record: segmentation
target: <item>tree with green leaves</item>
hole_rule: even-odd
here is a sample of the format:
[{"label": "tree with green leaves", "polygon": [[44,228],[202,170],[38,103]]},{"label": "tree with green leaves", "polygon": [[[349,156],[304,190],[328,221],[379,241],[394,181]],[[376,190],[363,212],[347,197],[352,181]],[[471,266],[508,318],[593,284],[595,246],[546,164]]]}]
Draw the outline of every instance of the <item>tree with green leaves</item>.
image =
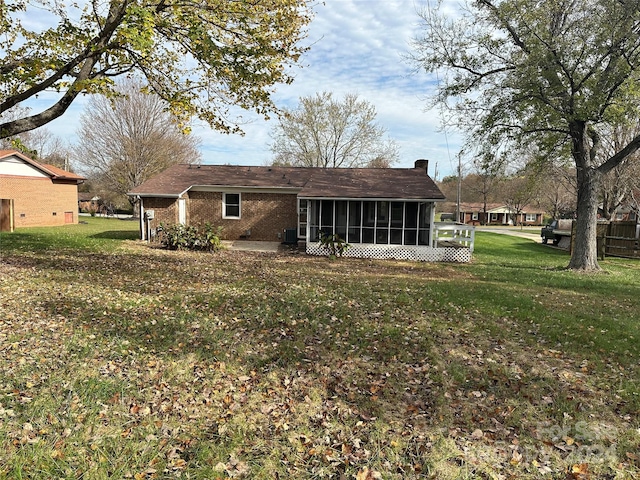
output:
[{"label": "tree with green leaves", "polygon": [[[44,92],[57,92],[55,99],[42,111],[0,123],[0,138],[10,137],[39,127],[62,115],[79,95],[98,93],[110,98],[117,94],[113,78],[134,74],[146,79],[146,88],[166,101],[173,115],[185,123],[193,116],[198,116],[216,129],[226,132],[240,132],[237,122],[229,118],[228,106],[237,105],[266,116],[276,109],[270,98],[273,85],[293,81],[287,67],[295,63],[306,48],[299,45],[311,16],[309,0],[205,0],[197,2],[189,0],[109,0],[98,2],[65,3],[50,1],[9,0],[0,4],[0,29],[3,33],[2,60],[0,67],[0,114],[37,97]],[[36,14],[40,22],[26,21]]]},{"label": "tree with green leaves", "polygon": [[597,207],[602,177],[616,167],[633,159],[632,155],[640,146],[640,136],[634,137],[610,155],[602,155],[602,127],[623,123],[638,117],[640,101],[637,85],[640,73],[640,0],[475,0],[467,2],[456,17],[447,17],[443,10],[426,8],[419,13],[424,23],[424,36],[415,40],[414,60],[429,72],[438,72],[439,82],[433,102],[451,108],[451,122],[467,132],[470,144],[482,146],[484,158],[499,162],[505,158],[523,157],[534,151],[540,162],[570,156],[575,164],[578,194],[576,236],[568,268],[583,271],[598,270],[596,239]]},{"label": "tree with green leaves", "polygon": [[[55,166],[66,170],[70,170],[70,146],[66,144],[61,138],[55,135],[45,127],[42,127],[31,131],[24,132],[15,136],[0,138],[0,148],[5,149],[14,149],[19,151],[37,161]],[[17,106],[0,114],[0,123],[14,120],[28,115],[31,109],[19,106]]]},{"label": "tree with green leaves", "polygon": [[271,148],[274,155],[274,164],[279,165],[330,168],[340,168],[367,167],[382,168],[389,167],[398,160],[398,150],[394,141],[384,138],[386,130],[375,122],[376,114],[375,107],[367,101],[359,99],[357,94],[346,94],[343,99],[337,99],[328,91],[311,96],[300,98],[300,105],[295,109],[285,111],[273,131],[273,141]]}]

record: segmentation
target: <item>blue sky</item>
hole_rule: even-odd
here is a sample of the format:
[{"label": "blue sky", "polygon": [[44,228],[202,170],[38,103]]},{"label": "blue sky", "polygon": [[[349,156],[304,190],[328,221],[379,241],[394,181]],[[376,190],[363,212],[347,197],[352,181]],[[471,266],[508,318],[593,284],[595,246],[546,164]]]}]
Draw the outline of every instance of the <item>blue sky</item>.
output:
[{"label": "blue sky", "polygon": [[[416,11],[426,0],[327,0],[315,7],[316,15],[309,27],[309,34],[305,42],[312,47],[301,61],[302,67],[294,70],[295,81],[290,85],[279,85],[273,98],[279,107],[295,108],[300,97],[328,91],[341,98],[345,93],[357,93],[359,97],[374,105],[377,111],[377,121],[400,147],[400,161],[396,167],[412,167],[415,159],[426,158],[430,160],[429,172],[433,177],[437,163],[438,179],[453,172],[461,142],[461,136],[452,131],[442,132],[440,128],[440,114],[437,110],[425,111],[426,98],[433,90],[436,79],[423,72],[416,72],[415,66],[405,59],[412,39],[419,33],[419,18]],[[271,162],[270,135],[276,120],[267,121],[249,112],[239,112],[248,123],[243,125],[245,136],[220,134],[203,125],[194,125],[194,133],[202,139],[202,158],[204,163],[217,164],[261,165]],[[78,120],[85,101],[79,101],[61,118],[49,124],[48,129],[68,141],[73,143]]]}]

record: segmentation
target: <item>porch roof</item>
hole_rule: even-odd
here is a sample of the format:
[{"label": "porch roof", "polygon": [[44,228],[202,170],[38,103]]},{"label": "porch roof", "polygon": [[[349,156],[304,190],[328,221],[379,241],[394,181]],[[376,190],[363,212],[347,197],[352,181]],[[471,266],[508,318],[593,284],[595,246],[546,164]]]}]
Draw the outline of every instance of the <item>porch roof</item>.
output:
[{"label": "porch roof", "polygon": [[376,168],[340,169],[307,168],[302,167],[204,165],[180,164],[172,166],[131,191],[127,194],[145,197],[178,197],[193,187],[238,188],[246,188],[285,189],[296,192],[301,198],[355,198],[416,199],[442,201],[445,197],[423,168],[383,169]]}]

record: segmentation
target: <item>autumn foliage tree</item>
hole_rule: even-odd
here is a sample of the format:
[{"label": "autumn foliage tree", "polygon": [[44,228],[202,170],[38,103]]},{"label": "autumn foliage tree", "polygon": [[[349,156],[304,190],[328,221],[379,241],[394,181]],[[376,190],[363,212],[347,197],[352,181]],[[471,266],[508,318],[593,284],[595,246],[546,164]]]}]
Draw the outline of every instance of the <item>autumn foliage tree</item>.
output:
[{"label": "autumn foliage tree", "polygon": [[484,158],[501,161],[503,157],[519,158],[534,150],[542,159],[572,158],[576,169],[577,191],[577,227],[569,268],[584,271],[597,270],[596,225],[600,188],[603,176],[630,158],[640,147],[640,135],[631,138],[614,152],[602,155],[603,127],[637,118],[640,104],[637,83],[640,72],[640,2],[601,0],[479,0],[467,2],[456,17],[448,17],[443,11],[427,8],[420,13],[424,23],[424,36],[415,41],[414,60],[429,72],[438,71],[440,81],[433,102],[450,108],[452,121],[469,133],[470,144],[484,146]]},{"label": "autumn foliage tree", "polygon": [[[261,0],[251,1],[205,0],[197,2],[186,0],[110,0],[99,2],[31,2],[27,0],[11,0],[0,3],[0,30],[3,34],[2,61],[0,68],[0,114],[39,96],[41,101],[49,99],[51,95],[41,96],[45,92],[57,92],[57,96],[41,111],[0,123],[0,138],[9,137],[41,126],[62,115],[80,94],[99,93],[109,97],[116,93],[114,78],[134,73],[146,80],[148,88],[167,102],[172,113],[184,122],[195,115],[206,121],[214,128],[227,132],[239,131],[238,125],[228,117],[228,106],[235,105],[266,115],[275,109],[270,98],[272,86],[293,80],[286,67],[295,63],[305,48],[299,45],[311,16],[308,0]],[[39,22],[30,21],[36,14]]]},{"label": "autumn foliage tree", "polygon": [[[45,163],[69,170],[70,166],[69,162],[70,156],[69,146],[64,143],[61,138],[53,134],[44,126],[35,130],[24,132],[18,135],[8,137],[0,138],[0,148],[5,149],[15,149],[36,160]],[[29,114],[30,109],[18,106],[3,113],[0,117],[0,123],[6,122],[20,118]]]}]

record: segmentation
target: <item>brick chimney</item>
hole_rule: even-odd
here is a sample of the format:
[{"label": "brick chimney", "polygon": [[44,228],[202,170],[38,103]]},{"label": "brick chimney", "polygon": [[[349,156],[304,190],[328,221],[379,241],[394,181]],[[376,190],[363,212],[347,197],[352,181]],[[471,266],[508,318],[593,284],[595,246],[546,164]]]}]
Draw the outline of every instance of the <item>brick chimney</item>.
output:
[{"label": "brick chimney", "polygon": [[428,174],[428,170],[429,160],[427,159],[417,159],[414,164],[414,168],[418,169],[422,169],[424,170],[426,174]]}]

